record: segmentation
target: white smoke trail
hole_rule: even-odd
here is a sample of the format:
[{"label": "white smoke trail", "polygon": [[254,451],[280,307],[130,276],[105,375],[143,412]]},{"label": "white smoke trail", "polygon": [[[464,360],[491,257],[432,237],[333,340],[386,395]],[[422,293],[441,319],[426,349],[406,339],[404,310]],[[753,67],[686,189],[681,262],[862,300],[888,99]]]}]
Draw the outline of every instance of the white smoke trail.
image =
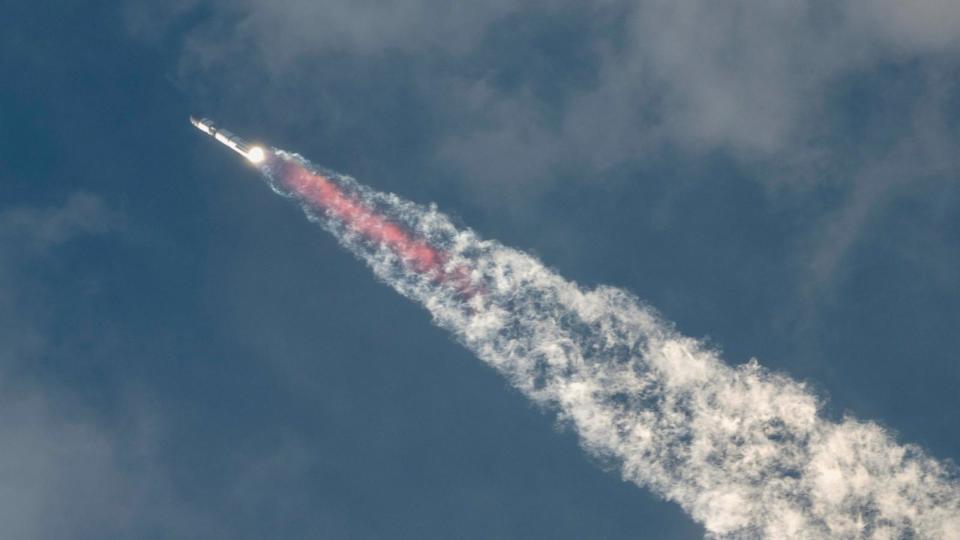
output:
[{"label": "white smoke trail", "polygon": [[[534,258],[458,228],[433,206],[428,208],[361,186],[350,178],[322,170],[326,176],[375,209],[450,253],[449,268],[468,267],[485,292],[470,298],[404,266],[390,249],[367,241],[319,209],[303,204],[309,218],[322,224],[348,249],[368,264],[377,276],[402,294],[424,305],[440,325],[537,403],[553,409],[576,430],[586,451],[617,463],[624,478],[679,504],[715,538],[960,538],[960,485],[954,468],[927,457],[919,447],[899,444],[877,424],[847,418],[837,424],[818,415],[819,401],[803,385],[751,363],[733,368],[696,340],[679,335],[650,309],[625,291],[607,287],[587,291],[553,273]],[[274,177],[270,182],[280,194],[294,197]],[[298,156],[277,151],[284,158],[303,162]]]}]

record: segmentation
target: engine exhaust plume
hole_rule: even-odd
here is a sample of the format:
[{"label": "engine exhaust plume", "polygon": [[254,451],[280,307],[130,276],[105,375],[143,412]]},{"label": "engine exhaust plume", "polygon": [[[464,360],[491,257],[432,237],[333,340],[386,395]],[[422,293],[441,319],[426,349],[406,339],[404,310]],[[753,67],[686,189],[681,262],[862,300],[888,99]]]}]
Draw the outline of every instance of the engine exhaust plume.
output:
[{"label": "engine exhaust plume", "polygon": [[552,410],[579,435],[584,450],[616,463],[623,478],[676,502],[714,538],[957,538],[960,530],[960,484],[953,466],[929,457],[917,446],[899,443],[879,425],[847,417],[838,423],[822,417],[818,400],[804,385],[753,362],[732,368],[699,341],[678,334],[671,325],[629,293],[609,286],[588,291],[554,273],[534,258],[457,227],[433,206],[426,207],[365,187],[349,177],[313,166],[297,155],[274,148],[259,166],[272,190],[298,203],[309,218],[334,235],[341,245],[365,262],[378,278],[427,309],[435,321],[536,403]]}]

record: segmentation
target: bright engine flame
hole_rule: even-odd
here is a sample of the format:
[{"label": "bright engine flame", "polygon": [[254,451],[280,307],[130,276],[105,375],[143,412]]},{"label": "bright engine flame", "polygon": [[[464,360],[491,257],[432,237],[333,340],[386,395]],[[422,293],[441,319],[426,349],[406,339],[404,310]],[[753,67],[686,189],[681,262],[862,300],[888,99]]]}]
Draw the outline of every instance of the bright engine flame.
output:
[{"label": "bright engine flame", "polygon": [[264,149],[258,146],[253,146],[249,151],[246,156],[251,163],[258,164],[264,161],[265,157]]}]

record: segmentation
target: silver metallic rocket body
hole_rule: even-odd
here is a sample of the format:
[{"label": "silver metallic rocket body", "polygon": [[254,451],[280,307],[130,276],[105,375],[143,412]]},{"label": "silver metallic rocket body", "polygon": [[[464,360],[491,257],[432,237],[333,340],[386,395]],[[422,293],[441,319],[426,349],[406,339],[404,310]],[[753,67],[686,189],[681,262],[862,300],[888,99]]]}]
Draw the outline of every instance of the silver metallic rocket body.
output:
[{"label": "silver metallic rocket body", "polygon": [[266,156],[263,148],[259,146],[252,146],[247,143],[241,138],[226,130],[218,129],[210,119],[204,118],[198,119],[191,116],[190,121],[193,126],[205,133],[246,158],[250,162],[256,164],[262,162]]}]

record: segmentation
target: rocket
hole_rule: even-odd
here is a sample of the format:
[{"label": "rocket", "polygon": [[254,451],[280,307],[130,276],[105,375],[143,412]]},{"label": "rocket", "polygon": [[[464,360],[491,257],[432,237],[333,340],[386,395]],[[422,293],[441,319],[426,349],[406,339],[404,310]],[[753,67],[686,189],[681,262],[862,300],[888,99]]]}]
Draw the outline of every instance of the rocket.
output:
[{"label": "rocket", "polygon": [[243,156],[251,163],[259,167],[267,183],[276,193],[299,200],[315,209],[323,211],[325,219],[337,221],[367,240],[391,250],[414,272],[427,275],[435,282],[448,284],[465,300],[484,293],[484,288],[473,281],[470,268],[462,264],[448,268],[450,255],[384,214],[361,197],[347,180],[334,173],[311,168],[308,163],[297,156],[250,144],[227,130],[218,128],[210,119],[190,116],[190,121],[193,126]]},{"label": "rocket", "polygon": [[197,119],[191,115],[190,121],[193,126],[205,133],[246,158],[250,162],[254,164],[261,164],[266,158],[266,152],[261,146],[251,145],[238,136],[224,129],[217,128],[215,124],[210,119],[204,118]]}]

